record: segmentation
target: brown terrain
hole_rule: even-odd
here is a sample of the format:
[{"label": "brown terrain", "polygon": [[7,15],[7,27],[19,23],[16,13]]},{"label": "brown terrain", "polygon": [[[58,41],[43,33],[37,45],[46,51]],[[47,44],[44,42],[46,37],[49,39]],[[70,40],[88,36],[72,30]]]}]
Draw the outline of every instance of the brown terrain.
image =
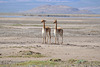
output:
[{"label": "brown terrain", "polygon": [[[42,61],[43,60],[48,60],[54,58],[58,58],[62,60],[62,61],[66,61],[70,59],[83,59],[89,61],[100,61],[100,18],[65,18],[43,17],[30,17],[24,18],[26,17],[18,18],[2,18],[1,16],[0,21],[0,64],[3,61],[17,61],[15,62],[23,61],[38,60]],[[46,26],[50,26],[52,29],[52,37],[51,44],[42,44],[42,27],[41,20],[43,19],[47,20],[46,25]],[[58,21],[58,26],[62,27],[64,31],[64,40],[63,44],[55,44],[53,32],[54,26],[53,22],[56,18]],[[22,55],[23,55],[25,51],[30,51],[31,53],[35,53],[43,55],[44,57],[40,56],[42,57],[18,57]]]}]

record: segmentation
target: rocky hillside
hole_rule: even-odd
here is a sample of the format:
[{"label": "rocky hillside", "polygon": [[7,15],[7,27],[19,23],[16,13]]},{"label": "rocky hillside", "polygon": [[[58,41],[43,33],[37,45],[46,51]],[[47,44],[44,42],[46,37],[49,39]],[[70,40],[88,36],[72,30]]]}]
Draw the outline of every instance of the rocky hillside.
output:
[{"label": "rocky hillside", "polygon": [[26,13],[39,14],[94,14],[90,11],[86,10],[80,10],[77,8],[75,8],[67,6],[61,5],[44,5],[46,6],[42,6],[34,8],[30,10],[23,12]]}]

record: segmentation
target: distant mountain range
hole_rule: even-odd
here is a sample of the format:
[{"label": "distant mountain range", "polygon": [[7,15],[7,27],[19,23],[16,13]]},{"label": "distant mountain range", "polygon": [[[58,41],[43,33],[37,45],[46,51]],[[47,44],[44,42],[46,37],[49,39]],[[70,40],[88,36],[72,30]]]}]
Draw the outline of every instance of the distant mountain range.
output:
[{"label": "distant mountain range", "polygon": [[67,6],[61,5],[46,5],[38,7],[37,7],[30,10],[24,11],[24,13],[28,13],[37,14],[93,14],[93,12],[88,10],[80,10],[80,9]]}]

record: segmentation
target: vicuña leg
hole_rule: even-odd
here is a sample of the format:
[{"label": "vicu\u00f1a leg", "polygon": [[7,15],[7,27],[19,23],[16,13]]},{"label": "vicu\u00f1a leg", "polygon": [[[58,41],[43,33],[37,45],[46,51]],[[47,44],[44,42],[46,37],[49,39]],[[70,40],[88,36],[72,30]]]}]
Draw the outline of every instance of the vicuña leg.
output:
[{"label": "vicu\u00f1a leg", "polygon": [[63,44],[63,35],[62,38],[62,43],[60,44]]},{"label": "vicu\u00f1a leg", "polygon": [[56,40],[57,38],[55,36],[55,43],[56,45]]},{"label": "vicu\u00f1a leg", "polygon": [[51,45],[51,30],[50,28],[49,35],[49,42]]},{"label": "vicu\u00f1a leg", "polygon": [[48,39],[49,35],[47,33],[47,42],[48,44]]},{"label": "vicu\u00f1a leg", "polygon": [[42,39],[42,43],[44,43],[44,37],[42,35],[43,41]]},{"label": "vicu\u00f1a leg", "polygon": [[45,38],[45,44],[46,42],[46,36]]},{"label": "vicu\u00f1a leg", "polygon": [[59,36],[57,36],[57,41],[59,45]]},{"label": "vicu\u00f1a leg", "polygon": [[50,39],[49,43],[51,44],[51,36],[48,38]]}]

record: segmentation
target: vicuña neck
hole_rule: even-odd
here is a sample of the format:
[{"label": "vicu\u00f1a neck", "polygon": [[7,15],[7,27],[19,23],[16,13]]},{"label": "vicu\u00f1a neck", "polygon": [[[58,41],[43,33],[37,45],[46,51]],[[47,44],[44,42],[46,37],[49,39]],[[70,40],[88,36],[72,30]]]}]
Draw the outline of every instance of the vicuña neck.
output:
[{"label": "vicu\u00f1a neck", "polygon": [[45,30],[45,22],[43,22],[43,27]]},{"label": "vicu\u00f1a neck", "polygon": [[55,29],[57,30],[57,22],[55,25]]}]

